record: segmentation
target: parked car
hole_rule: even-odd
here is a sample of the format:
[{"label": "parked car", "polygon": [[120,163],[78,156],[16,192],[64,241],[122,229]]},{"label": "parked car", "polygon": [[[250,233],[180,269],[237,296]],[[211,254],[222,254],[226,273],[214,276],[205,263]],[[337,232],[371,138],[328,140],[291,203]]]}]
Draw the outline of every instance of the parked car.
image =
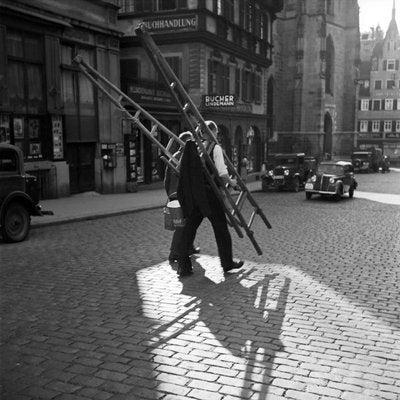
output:
[{"label": "parked car", "polygon": [[382,149],[377,149],[373,148],[367,151],[354,151],[351,156],[351,158],[354,168],[355,172],[378,172],[383,159]]},{"label": "parked car", "polygon": [[390,172],[390,157],[385,155],[386,156],[383,156],[381,163],[379,167],[379,170],[381,173]]},{"label": "parked car", "polygon": [[325,161],[318,165],[316,173],[311,176],[307,181],[305,187],[306,199],[310,200],[313,194],[317,194],[325,196],[331,196],[338,201],[346,194],[351,198],[353,198],[354,192],[358,185],[354,175],[354,168],[352,163],[347,161]]},{"label": "parked car", "polygon": [[307,156],[303,153],[291,153],[287,154],[276,154],[273,159],[272,164],[267,170],[265,174],[261,177],[262,189],[264,191],[275,189],[276,190],[283,190],[285,189],[297,192],[304,187],[305,182],[311,171],[315,171],[317,160],[313,157]]},{"label": "parked car", "polygon": [[25,173],[23,159],[23,154],[19,147],[8,144],[0,143],[0,231],[5,242],[19,242],[24,240],[28,235],[30,230],[31,216],[40,216],[46,214],[54,214],[50,211],[44,212],[39,204],[39,186],[36,177]]}]

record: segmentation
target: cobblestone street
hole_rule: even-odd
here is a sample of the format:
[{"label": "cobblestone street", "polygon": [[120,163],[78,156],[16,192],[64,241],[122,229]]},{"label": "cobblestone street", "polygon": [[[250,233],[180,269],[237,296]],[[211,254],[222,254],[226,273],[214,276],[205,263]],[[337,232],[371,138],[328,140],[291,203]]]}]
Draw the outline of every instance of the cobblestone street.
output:
[{"label": "cobblestone street", "polygon": [[269,231],[257,217],[253,227],[263,255],[259,257],[247,237],[239,239],[233,229],[234,255],[245,260],[244,268],[235,273],[222,274],[210,223],[204,220],[195,242],[203,250],[194,260],[194,275],[180,279],[167,261],[171,232],[164,230],[161,209],[33,229],[28,241],[17,244],[0,243],[1,301],[1,400],[55,399],[60,400],[94,399],[99,400],[172,399],[335,400],[400,399],[400,206],[385,200],[385,196],[375,200],[370,193],[400,195],[400,173],[359,175],[360,196],[338,202],[317,197],[307,202],[304,193],[252,193],[273,226]]}]

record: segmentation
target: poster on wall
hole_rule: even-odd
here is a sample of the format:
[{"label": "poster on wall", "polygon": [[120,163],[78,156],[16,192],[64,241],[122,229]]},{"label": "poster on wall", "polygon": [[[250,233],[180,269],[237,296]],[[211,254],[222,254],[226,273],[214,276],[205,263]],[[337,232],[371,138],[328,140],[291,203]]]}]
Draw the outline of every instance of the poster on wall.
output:
[{"label": "poster on wall", "polygon": [[10,143],[11,142],[10,133],[10,129],[9,116],[4,114],[0,114],[0,142]]},{"label": "poster on wall", "polygon": [[22,117],[18,117],[13,119],[13,123],[14,139],[16,140],[20,139],[24,139],[24,128],[23,119]]},{"label": "poster on wall", "polygon": [[53,115],[52,118],[52,126],[53,148],[53,157],[55,160],[59,160],[64,158],[63,142],[63,140],[62,117],[60,116]]},{"label": "poster on wall", "polygon": [[35,139],[39,138],[39,128],[40,126],[39,119],[28,119],[28,130],[29,138],[31,139]]}]

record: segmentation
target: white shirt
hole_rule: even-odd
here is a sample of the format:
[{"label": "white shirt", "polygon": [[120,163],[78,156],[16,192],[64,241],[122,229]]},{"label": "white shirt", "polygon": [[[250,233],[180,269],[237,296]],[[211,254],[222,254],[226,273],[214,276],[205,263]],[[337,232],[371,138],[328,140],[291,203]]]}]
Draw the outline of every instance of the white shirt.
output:
[{"label": "white shirt", "polygon": [[228,175],[228,171],[224,160],[223,151],[220,145],[216,144],[215,145],[213,151],[213,160],[216,168],[218,172],[219,176]]}]

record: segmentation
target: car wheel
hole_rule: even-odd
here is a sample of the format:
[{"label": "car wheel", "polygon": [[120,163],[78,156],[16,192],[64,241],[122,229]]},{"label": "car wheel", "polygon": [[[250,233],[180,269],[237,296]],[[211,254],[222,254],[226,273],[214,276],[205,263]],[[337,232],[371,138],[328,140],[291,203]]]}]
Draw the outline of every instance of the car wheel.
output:
[{"label": "car wheel", "polygon": [[268,186],[265,180],[262,180],[262,185],[261,183],[262,189],[263,192],[267,192],[268,190]]},{"label": "car wheel", "polygon": [[306,199],[309,200],[312,198],[312,193],[310,192],[306,192]]},{"label": "car wheel", "polygon": [[29,232],[30,228],[30,216],[26,207],[19,203],[11,203],[5,212],[4,217],[2,228],[2,232],[3,238],[6,242],[19,242],[24,240],[27,236]]},{"label": "car wheel", "polygon": [[334,195],[334,199],[335,201],[339,201],[341,200],[342,192],[342,188],[340,186],[336,189],[336,193]]},{"label": "car wheel", "polygon": [[349,189],[349,198],[353,198],[354,194],[354,186],[351,186]]}]

